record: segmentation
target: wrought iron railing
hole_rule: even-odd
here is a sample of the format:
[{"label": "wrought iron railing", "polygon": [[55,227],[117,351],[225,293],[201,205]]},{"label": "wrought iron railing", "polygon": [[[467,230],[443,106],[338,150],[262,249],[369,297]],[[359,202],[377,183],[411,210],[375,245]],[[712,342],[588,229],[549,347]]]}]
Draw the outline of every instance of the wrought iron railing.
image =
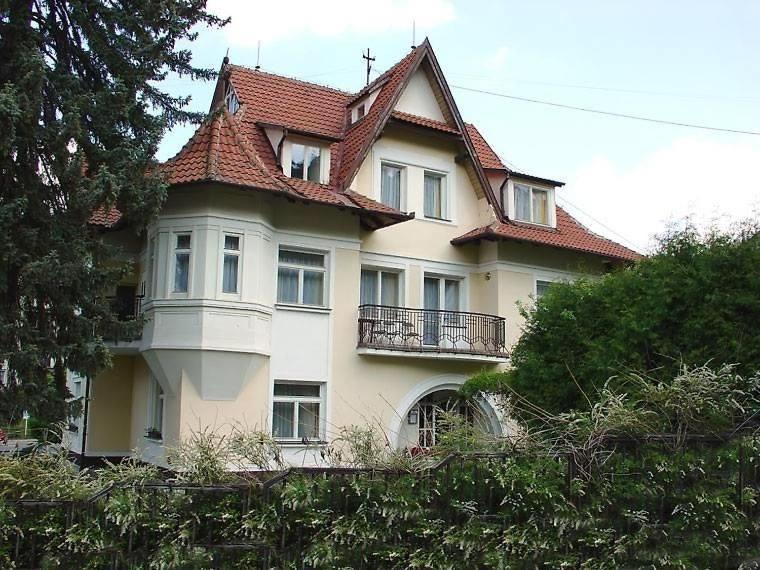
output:
[{"label": "wrought iron railing", "polygon": [[358,347],[414,352],[431,352],[506,357],[505,334],[505,319],[499,316],[477,313],[443,310],[417,309],[378,305],[361,305],[359,309],[358,328]]},{"label": "wrought iron railing", "polygon": [[142,301],[144,297],[144,292],[137,295],[136,288],[132,291],[126,291],[109,298],[112,313],[116,316],[118,323],[108,324],[104,323],[99,325],[100,333],[104,339],[118,344],[120,342],[129,342],[142,339],[142,327],[136,324],[132,327],[128,327],[129,330],[125,331],[124,326],[120,323],[125,323],[139,320],[142,313]]}]

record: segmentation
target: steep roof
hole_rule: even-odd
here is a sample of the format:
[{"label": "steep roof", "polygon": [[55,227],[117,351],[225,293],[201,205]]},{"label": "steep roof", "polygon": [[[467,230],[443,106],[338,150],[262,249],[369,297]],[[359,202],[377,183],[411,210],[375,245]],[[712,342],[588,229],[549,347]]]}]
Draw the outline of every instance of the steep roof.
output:
[{"label": "steep roof", "polygon": [[[557,207],[557,228],[545,228],[509,220],[501,208],[484,171],[502,171],[505,175],[561,186],[560,182],[514,171],[506,166],[474,125],[463,122],[430,44],[427,39],[386,72],[355,94],[320,85],[227,63],[223,66],[209,116],[175,157],[160,166],[172,186],[211,182],[276,194],[291,200],[329,205],[359,214],[364,226],[374,229],[409,219],[413,216],[388,207],[350,189],[350,185],[372,146],[390,121],[452,137],[469,159],[463,163],[476,188],[480,188],[493,207],[497,222],[475,229],[451,241],[456,245],[479,239],[514,239],[581,251],[618,259],[636,259],[637,253],[590,232],[563,210]],[[266,134],[271,127],[296,134],[322,138],[330,149],[330,171],[327,185],[284,177],[276,150]],[[416,70],[422,70],[429,79],[446,120],[442,121],[395,110],[396,104]],[[350,106],[372,92],[375,99],[363,119],[350,123]],[[98,211],[93,216],[93,223],[111,227],[121,217],[115,208],[108,212]],[[241,105],[232,115],[224,108],[223,92],[228,81]]]},{"label": "steep roof", "polygon": [[496,222],[473,230],[452,240],[451,244],[458,245],[480,240],[496,240],[503,239],[533,243],[588,253],[623,261],[634,261],[641,258],[640,254],[622,245],[591,232],[563,209],[559,205],[556,209],[557,224],[555,229],[511,220],[504,222]]}]

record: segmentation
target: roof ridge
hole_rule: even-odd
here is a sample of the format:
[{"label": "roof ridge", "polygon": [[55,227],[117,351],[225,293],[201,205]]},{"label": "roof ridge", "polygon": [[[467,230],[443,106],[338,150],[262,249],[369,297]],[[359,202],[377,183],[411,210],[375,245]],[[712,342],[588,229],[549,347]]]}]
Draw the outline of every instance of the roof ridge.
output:
[{"label": "roof ridge", "polygon": [[221,134],[221,126],[224,119],[224,109],[218,108],[215,112],[211,124],[211,134],[209,142],[209,148],[207,156],[206,173],[211,179],[215,179],[218,167],[218,157]]},{"label": "roof ridge", "polygon": [[229,67],[237,68],[247,72],[265,75],[309,86],[318,88],[335,93],[349,97],[354,95],[354,93],[331,86],[314,82],[307,81],[296,77],[265,71],[255,69],[244,65],[229,63]]}]

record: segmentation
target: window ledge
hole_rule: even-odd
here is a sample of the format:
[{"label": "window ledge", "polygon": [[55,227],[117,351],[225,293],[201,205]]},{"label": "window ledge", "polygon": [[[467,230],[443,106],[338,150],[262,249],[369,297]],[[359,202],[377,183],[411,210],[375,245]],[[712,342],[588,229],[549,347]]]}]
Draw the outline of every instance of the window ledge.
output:
[{"label": "window ledge", "polygon": [[311,441],[305,444],[302,440],[278,439],[275,438],[275,442],[279,445],[285,447],[298,447],[302,448],[317,447],[325,446],[329,443],[325,440]]},{"label": "window ledge", "polygon": [[276,303],[275,305],[276,309],[281,310],[316,313],[327,314],[331,313],[331,308],[327,307],[323,307],[307,305],[303,305],[282,303]]},{"label": "window ledge", "polygon": [[552,225],[529,221],[530,220],[524,220],[516,218],[511,218],[511,221],[518,223],[536,227],[544,229],[556,229],[556,226]]},{"label": "window ledge", "polygon": [[456,225],[453,220],[449,219],[423,216],[422,218],[415,218],[421,221],[436,223],[446,225]]}]

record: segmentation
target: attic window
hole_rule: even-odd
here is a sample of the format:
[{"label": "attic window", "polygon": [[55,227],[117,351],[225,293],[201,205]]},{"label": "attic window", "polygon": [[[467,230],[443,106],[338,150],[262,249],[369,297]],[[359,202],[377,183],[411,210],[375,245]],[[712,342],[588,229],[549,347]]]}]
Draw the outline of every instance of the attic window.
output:
[{"label": "attic window", "polygon": [[225,85],[225,93],[224,97],[225,105],[227,109],[231,114],[235,114],[240,107],[240,104],[233,87],[230,81],[227,81]]},{"label": "attic window", "polygon": [[357,120],[365,116],[365,104],[363,103],[357,107]]},{"label": "attic window", "polygon": [[549,225],[549,191],[521,184],[514,184],[515,210],[515,219],[545,225]]},{"label": "attic window", "polygon": [[321,180],[321,150],[319,147],[293,143],[291,150],[291,169],[290,176],[293,178],[298,178],[319,183]]}]

